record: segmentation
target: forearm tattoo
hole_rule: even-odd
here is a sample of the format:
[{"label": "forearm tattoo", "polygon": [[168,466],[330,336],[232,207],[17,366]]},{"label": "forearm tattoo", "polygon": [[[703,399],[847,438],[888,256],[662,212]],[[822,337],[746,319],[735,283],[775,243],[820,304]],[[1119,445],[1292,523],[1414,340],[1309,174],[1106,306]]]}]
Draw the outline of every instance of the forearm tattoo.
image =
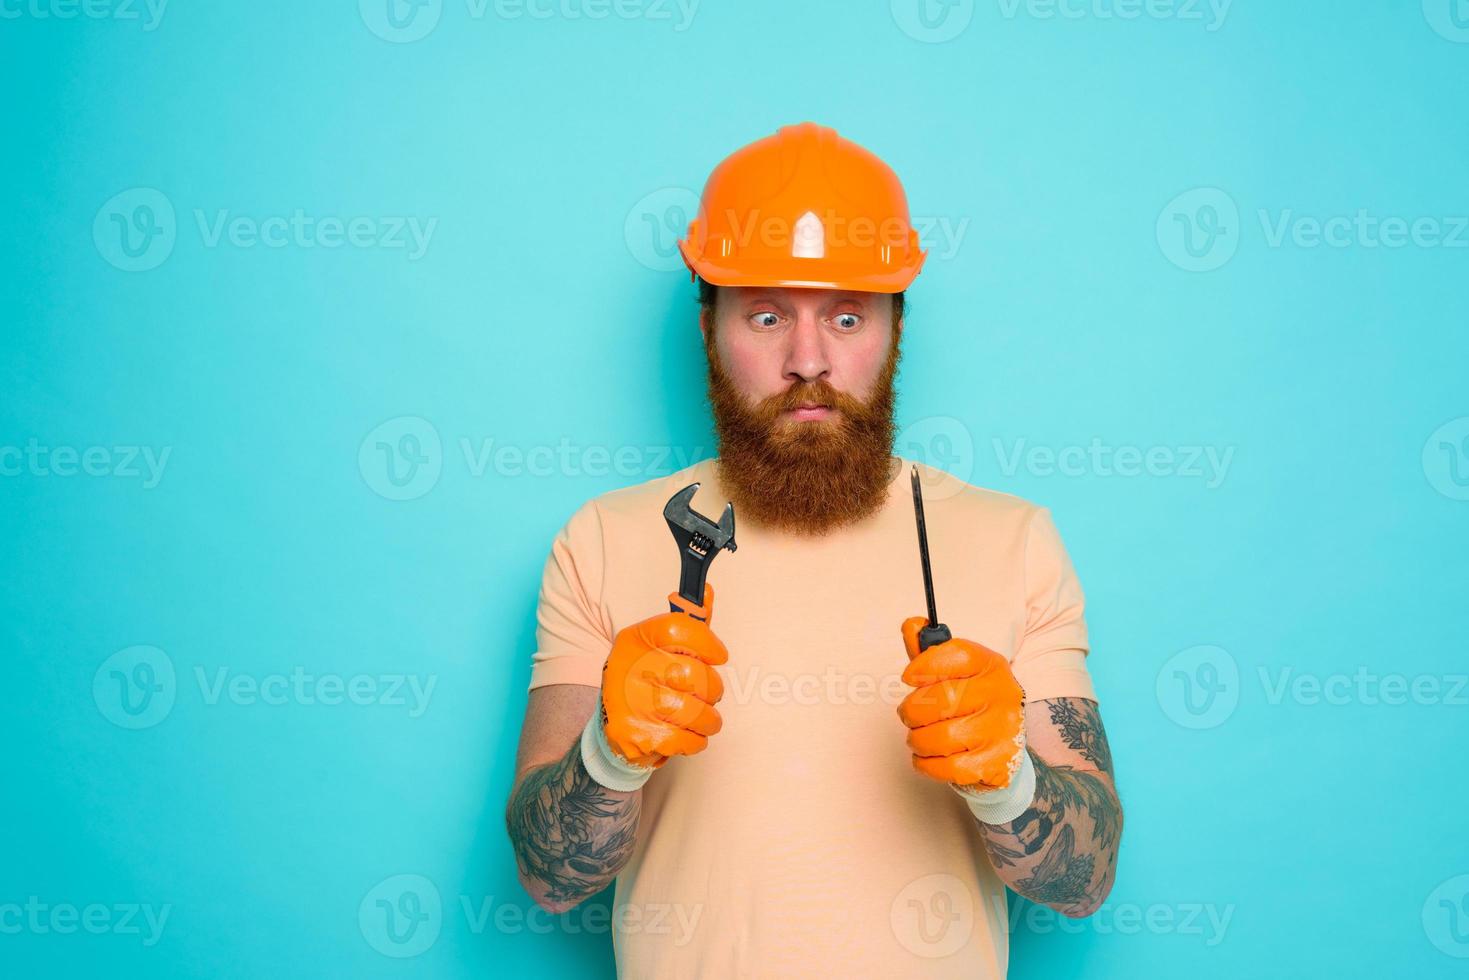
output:
[{"label": "forearm tattoo", "polygon": [[[1033,806],[1009,825],[982,825],[981,835],[993,865],[1017,892],[1035,901],[1073,912],[1086,912],[1110,886],[1123,819],[1113,790],[1096,771],[1045,764],[1032,753],[1036,774],[1036,792]],[[1095,703],[1075,698],[1047,701],[1052,720],[1058,724],[1066,744],[1110,777],[1112,769],[1110,752]]]},{"label": "forearm tattoo", "polygon": [[573,904],[601,890],[624,866],[635,844],[640,808],[640,793],[614,793],[592,780],[582,763],[577,743],[562,760],[532,770],[513,794],[507,812],[507,825],[520,871],[525,878],[544,885],[548,901]]},{"label": "forearm tattoo", "polygon": [[1069,747],[1079,752],[1102,772],[1112,775],[1112,758],[1096,702],[1079,698],[1059,698],[1046,702],[1051,721],[1058,726],[1063,739]]}]

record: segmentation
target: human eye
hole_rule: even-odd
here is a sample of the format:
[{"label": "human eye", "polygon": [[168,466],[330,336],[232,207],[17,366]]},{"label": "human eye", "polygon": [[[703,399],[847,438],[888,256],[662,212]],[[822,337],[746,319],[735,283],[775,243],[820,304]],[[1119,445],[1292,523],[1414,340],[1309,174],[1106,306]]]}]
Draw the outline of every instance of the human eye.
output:
[{"label": "human eye", "polygon": [[778,325],[780,321],[779,315],[771,311],[763,311],[752,314],[749,318],[750,323],[754,326],[760,329],[770,329]]},{"label": "human eye", "polygon": [[832,318],[834,323],[841,330],[851,332],[861,325],[862,319],[860,315],[853,313],[841,313]]}]

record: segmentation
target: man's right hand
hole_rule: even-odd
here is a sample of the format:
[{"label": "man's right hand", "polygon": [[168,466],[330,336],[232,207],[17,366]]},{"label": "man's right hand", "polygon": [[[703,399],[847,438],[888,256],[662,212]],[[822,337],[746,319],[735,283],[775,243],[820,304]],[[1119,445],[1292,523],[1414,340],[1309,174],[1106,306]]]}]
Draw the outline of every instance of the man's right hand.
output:
[{"label": "man's right hand", "polygon": [[727,662],[729,652],[711,630],[713,588],[706,583],[703,606],[693,607],[673,593],[668,599],[695,614],[669,611],[628,626],[618,633],[603,670],[601,700],[599,749],[609,749],[613,758],[609,760],[614,773],[599,772],[594,759],[587,759],[588,769],[599,782],[619,782],[614,790],[638,781],[634,773],[661,767],[672,755],[690,755],[705,749],[709,737],[721,730],[722,720],[714,705],[723,697],[723,684],[714,668]]}]

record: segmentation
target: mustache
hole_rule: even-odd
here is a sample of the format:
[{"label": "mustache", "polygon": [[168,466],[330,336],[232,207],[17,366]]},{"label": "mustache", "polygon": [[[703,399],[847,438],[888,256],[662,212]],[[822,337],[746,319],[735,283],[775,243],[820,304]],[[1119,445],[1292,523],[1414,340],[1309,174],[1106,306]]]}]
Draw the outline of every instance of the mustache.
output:
[{"label": "mustache", "polygon": [[784,392],[766,398],[756,406],[755,412],[764,421],[773,421],[782,414],[804,405],[811,405],[837,410],[848,416],[861,412],[865,406],[863,402],[848,394],[839,390],[823,379],[809,381],[798,381]]}]

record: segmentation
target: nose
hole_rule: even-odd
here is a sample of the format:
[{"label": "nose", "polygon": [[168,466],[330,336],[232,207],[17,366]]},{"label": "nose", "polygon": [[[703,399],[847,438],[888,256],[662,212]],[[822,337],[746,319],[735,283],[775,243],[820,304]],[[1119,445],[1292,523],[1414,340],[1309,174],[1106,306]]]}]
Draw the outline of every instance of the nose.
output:
[{"label": "nose", "polygon": [[826,345],[827,339],[822,329],[815,311],[808,309],[801,309],[797,312],[795,324],[787,335],[788,343],[783,371],[784,378],[793,383],[804,381],[829,380],[831,366]]}]

